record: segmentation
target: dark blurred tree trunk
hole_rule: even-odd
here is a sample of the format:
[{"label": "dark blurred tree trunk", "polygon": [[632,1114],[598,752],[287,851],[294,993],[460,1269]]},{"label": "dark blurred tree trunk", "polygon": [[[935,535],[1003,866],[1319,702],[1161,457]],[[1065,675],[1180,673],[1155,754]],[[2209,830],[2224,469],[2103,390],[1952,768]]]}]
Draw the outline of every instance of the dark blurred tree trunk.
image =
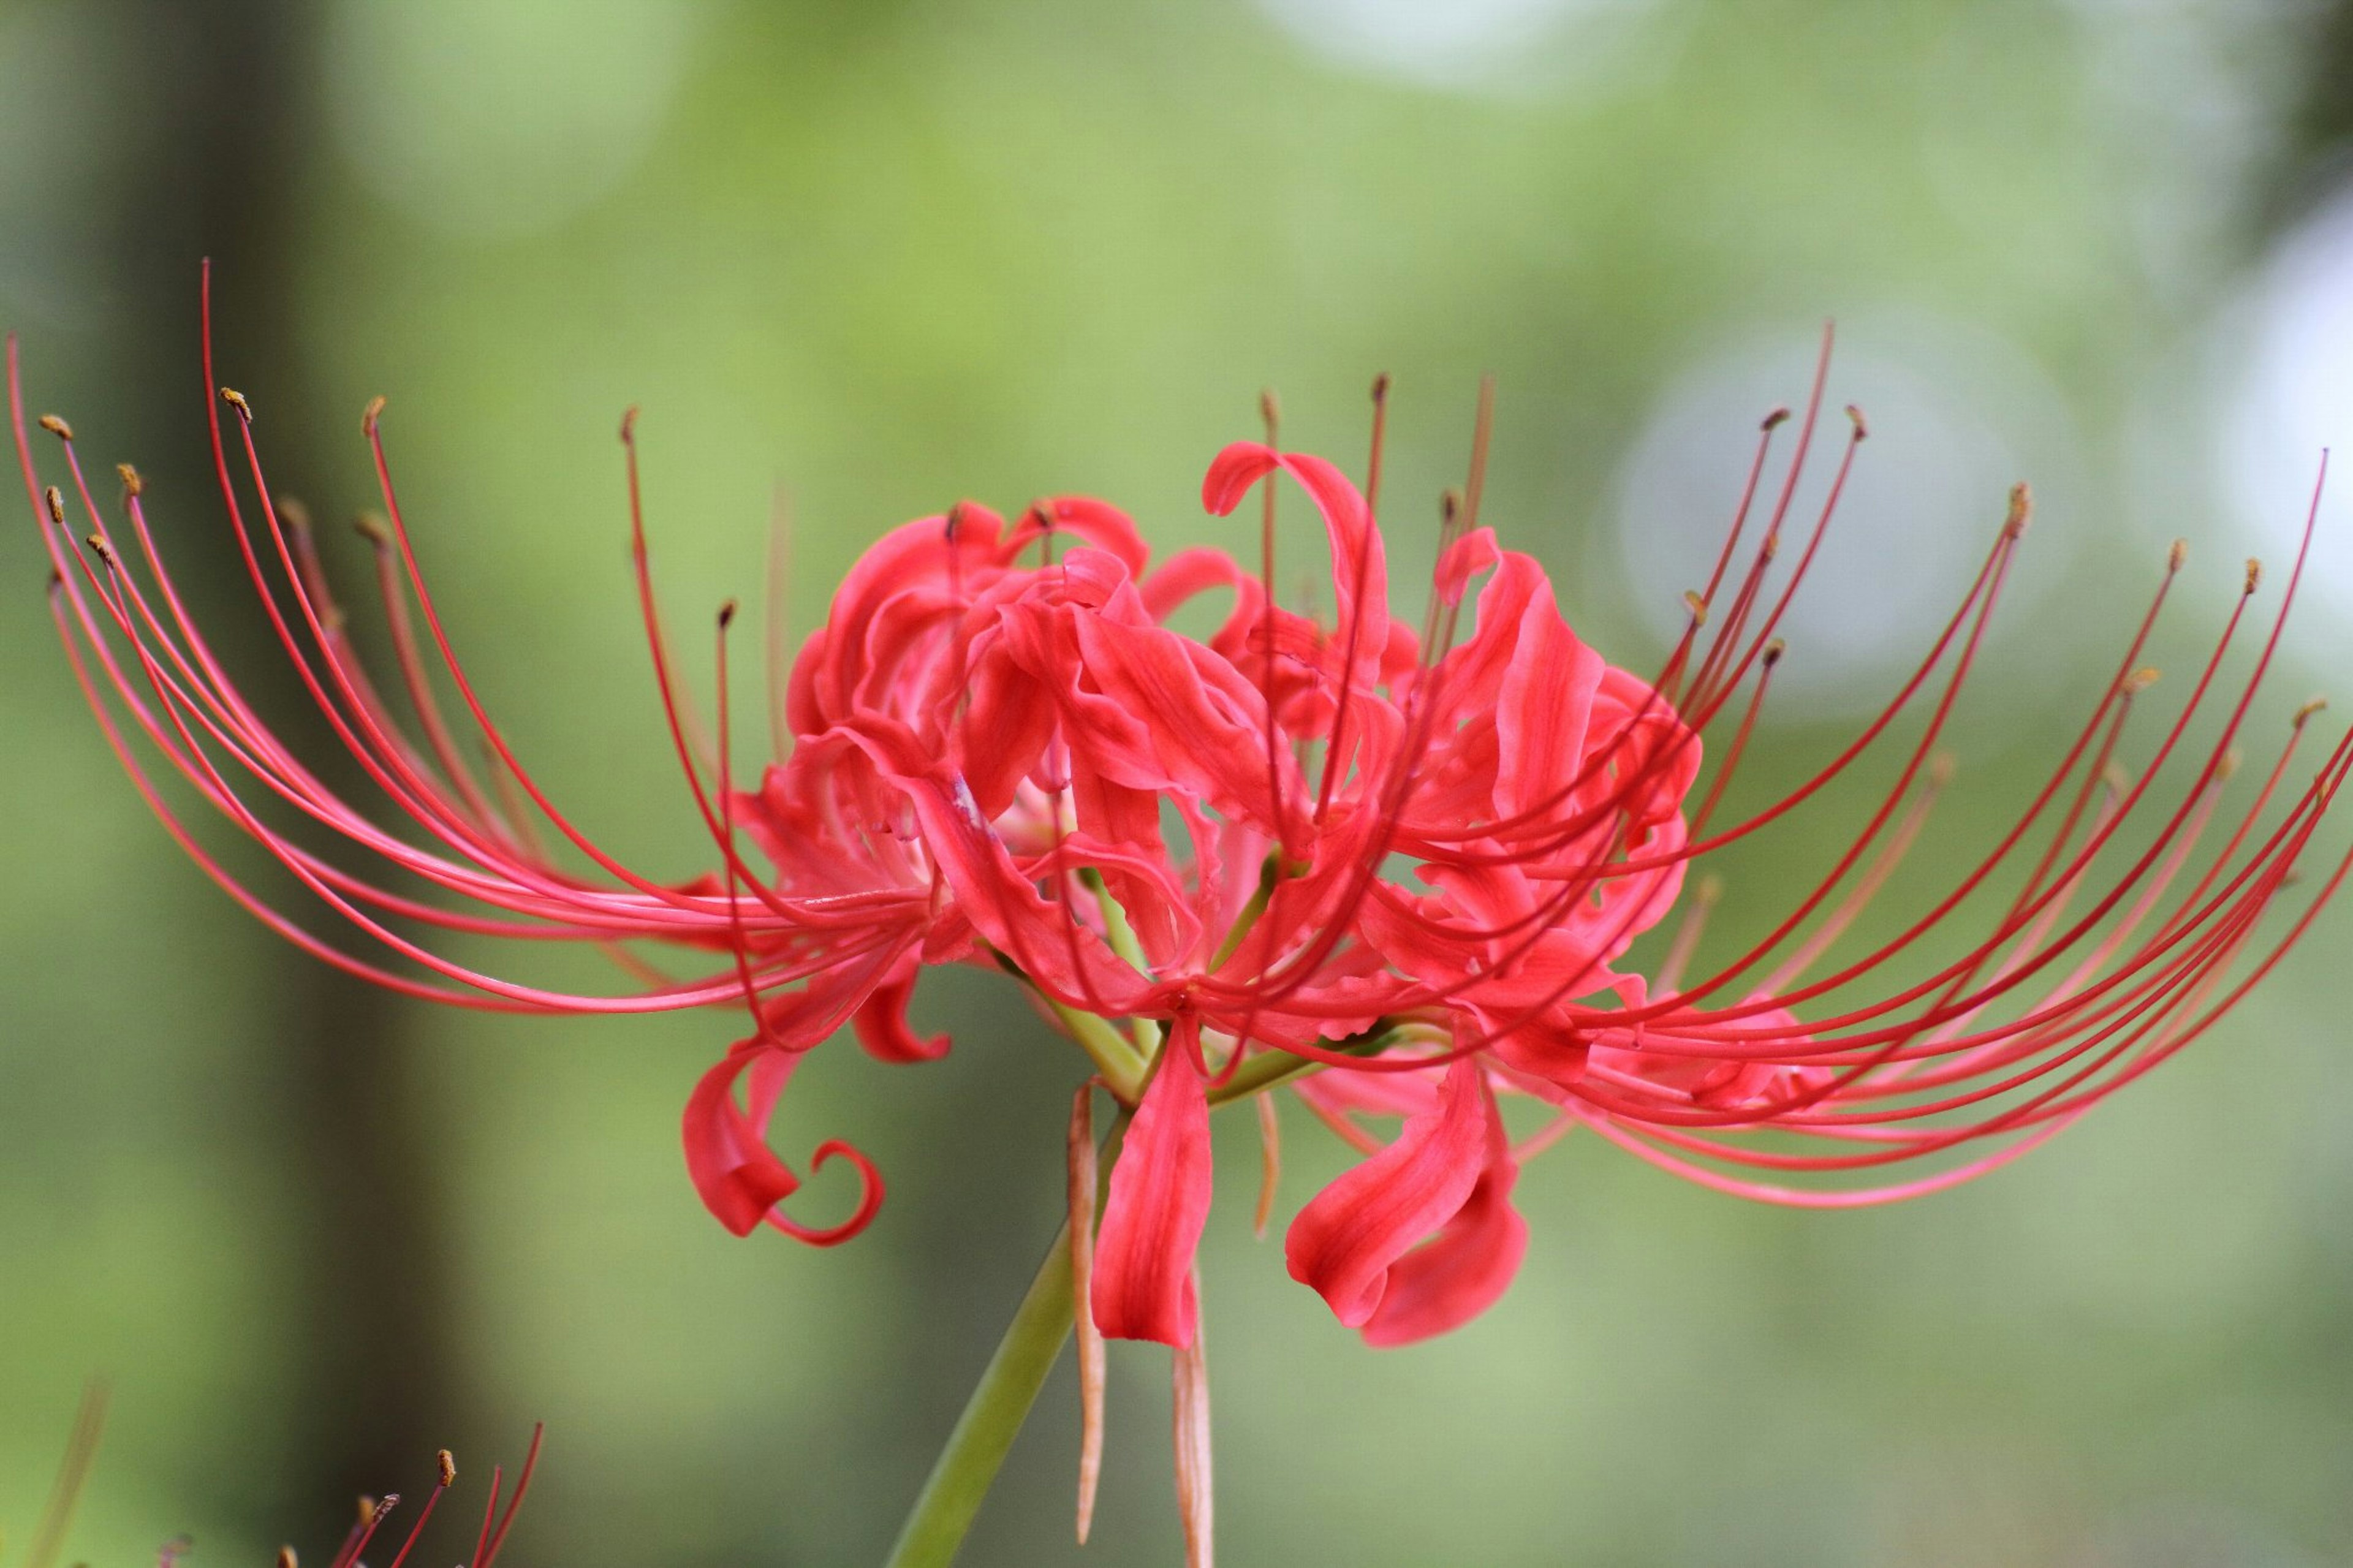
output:
[{"label": "dark blurred tree trunk", "polygon": [[2301,95],[2288,121],[2277,168],[2274,171],[2267,216],[2273,227],[2291,226],[2353,174],[2353,0],[2316,0],[2296,22],[2306,33],[2306,47],[2300,51]]},{"label": "dark blurred tree trunk", "polygon": [[[256,1079],[246,1131],[278,1163],[294,1265],[279,1310],[296,1331],[290,1452],[271,1456],[271,1483],[319,1540],[357,1493],[415,1489],[460,1421],[448,1290],[448,1253],[432,1163],[424,1063],[396,999],[274,943],[267,952],[268,1037],[255,1044]],[[356,430],[357,411],[317,407],[294,323],[302,205],[317,140],[317,7],[299,0],[207,0],[199,6],[131,0],[132,23],[164,54],[154,77],[166,82],[148,189],[128,191],[126,310],[139,363],[152,367],[164,470],[192,490],[170,497],[179,569],[211,625],[250,627],[260,619],[208,488],[195,329],[199,257],[213,258],[219,376],[251,396],[273,481],[285,493],[345,502],[365,471],[355,453],[325,462],[326,437]],[[248,691],[332,784],[365,799],[354,769],[326,766],[337,749],[281,657],[259,636],[227,636]]]}]

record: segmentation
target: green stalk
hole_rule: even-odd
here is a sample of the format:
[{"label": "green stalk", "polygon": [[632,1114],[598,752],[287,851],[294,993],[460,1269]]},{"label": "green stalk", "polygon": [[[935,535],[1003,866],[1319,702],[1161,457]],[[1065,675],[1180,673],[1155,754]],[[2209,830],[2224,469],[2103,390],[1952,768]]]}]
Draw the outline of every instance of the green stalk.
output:
[{"label": "green stalk", "polygon": [[[1070,1232],[1067,1221],[1060,1228],[904,1521],[884,1568],[949,1568],[1074,1324]],[[1099,1153],[1099,1198],[1120,1151],[1130,1113],[1121,1110]]]},{"label": "green stalk", "polygon": [[1059,1233],[933,1468],[901,1531],[884,1568],[947,1568],[953,1560],[1074,1324],[1069,1230],[1067,1222]]}]

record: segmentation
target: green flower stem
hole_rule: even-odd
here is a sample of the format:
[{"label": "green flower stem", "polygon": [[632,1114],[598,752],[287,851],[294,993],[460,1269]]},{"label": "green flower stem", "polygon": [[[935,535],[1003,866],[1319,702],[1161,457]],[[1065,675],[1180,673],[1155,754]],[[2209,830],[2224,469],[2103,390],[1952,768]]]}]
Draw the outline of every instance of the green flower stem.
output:
[{"label": "green flower stem", "polygon": [[1151,1064],[1117,1029],[1095,1015],[1069,1007],[1042,991],[1038,992],[1094,1063],[1107,1088],[1124,1104],[1132,1105],[1139,1098]]},{"label": "green flower stem", "polygon": [[[1301,1076],[1324,1069],[1325,1064],[1278,1050],[1268,1050],[1241,1063],[1224,1085],[1211,1089],[1208,1097],[1212,1108],[1244,1100]],[[1351,1055],[1377,1056],[1411,1033],[1410,1027],[1380,1029],[1335,1047]]]},{"label": "green flower stem", "polygon": [[[884,1568],[945,1568],[952,1563],[1074,1324],[1070,1228],[1064,1222],[936,1461],[897,1539]],[[1099,1158],[1100,1181],[1107,1183],[1128,1119],[1123,1110],[1107,1137]]]},{"label": "green flower stem", "polygon": [[1064,1224],[938,1458],[887,1560],[886,1568],[948,1568],[1074,1324],[1068,1223]]}]

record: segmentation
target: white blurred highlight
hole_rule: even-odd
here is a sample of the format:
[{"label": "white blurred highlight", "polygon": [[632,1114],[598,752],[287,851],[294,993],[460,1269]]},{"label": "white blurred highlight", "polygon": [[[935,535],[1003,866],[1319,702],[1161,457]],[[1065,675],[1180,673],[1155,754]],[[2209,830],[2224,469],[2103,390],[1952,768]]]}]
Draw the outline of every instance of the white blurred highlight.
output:
[{"label": "white blurred highlight", "polygon": [[[1812,451],[1782,530],[1782,545],[1751,626],[1760,625],[1820,514],[1851,428],[1841,406],[1861,406],[1870,429],[1822,546],[1778,628],[1789,650],[1775,679],[1776,706],[1837,711],[1878,701],[1926,650],[1968,584],[2001,524],[2011,483],[2029,479],[2040,497],[2031,570],[2012,574],[2003,602],[2014,609],[2058,574],[2082,481],[2068,457],[2071,422],[2055,388],[2007,341],[1932,319],[1853,324],[1841,329]],[[1728,611],[1793,456],[1818,344],[1790,333],[1701,363],[1667,390],[1620,471],[1617,530],[1624,577],[1642,622],[1664,646],[1683,629],[1683,593],[1704,587],[1741,492],[1763,414],[1782,404],[1799,411],[1778,431],[1742,542],[1717,597],[1718,614]]]},{"label": "white blurred highlight", "polygon": [[2353,537],[2343,525],[2353,424],[2353,188],[2347,188],[2285,241],[2224,320],[2223,337],[2236,363],[2222,376],[2226,404],[2220,427],[2221,480],[2234,518],[2247,532],[2253,552],[2284,567],[2302,534],[2323,447],[2334,447],[2330,492],[2306,574],[2316,597],[2338,615],[2353,615]]},{"label": "white blurred highlight", "polygon": [[1309,48],[1341,66],[1367,74],[1439,89],[1473,89],[1523,75],[1534,63],[1531,55],[1613,43],[1625,24],[1655,8],[1656,0],[1259,0],[1267,15]]}]

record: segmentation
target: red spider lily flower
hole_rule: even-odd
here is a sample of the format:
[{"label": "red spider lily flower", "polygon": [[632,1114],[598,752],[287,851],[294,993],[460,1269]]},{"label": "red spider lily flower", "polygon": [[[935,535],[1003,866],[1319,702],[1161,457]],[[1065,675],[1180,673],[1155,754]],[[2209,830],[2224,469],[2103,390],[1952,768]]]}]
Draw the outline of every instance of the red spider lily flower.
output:
[{"label": "red spider lily flower", "polygon": [[[1527,1241],[1510,1200],[1525,1160],[1580,1127],[1674,1173],[1752,1199],[1825,1207],[1917,1196],[2013,1160],[2212,1027],[2304,933],[2353,863],[2339,858],[2302,908],[2266,922],[2353,764],[2353,735],[2337,739],[2306,784],[2290,782],[2314,706],[2302,707],[2242,811],[2221,810],[2303,572],[2300,553],[2267,628],[2248,632],[2262,574],[2251,562],[2220,637],[2134,775],[2122,763],[2153,674],[2139,663],[2184,563],[2180,546],[2073,741],[1980,860],[1873,949],[1816,975],[1894,875],[1950,778],[1939,749],[2026,531],[2030,498],[2019,486],[1975,575],[1884,707],[1793,792],[1717,825],[1785,649],[1777,632],[1828,533],[1866,427],[1856,411],[1820,512],[1792,523],[1828,374],[1828,341],[1778,487],[1763,485],[1786,409],[1767,417],[1724,543],[1664,665],[1649,679],[1609,664],[1568,626],[1543,568],[1480,523],[1492,395],[1483,391],[1465,489],[1445,498],[1435,571],[1419,626],[1392,614],[1378,506],[1387,383],[1378,383],[1366,482],[1269,439],[1228,447],[1203,481],[1211,515],[1262,496],[1257,569],[1209,549],[1157,561],[1125,514],[1085,497],[1040,500],[1013,521],[970,502],[893,530],[855,565],[780,685],[779,753],[737,788],[728,731],[727,623],[721,614],[716,745],[689,720],[654,603],[630,434],[630,509],[642,611],[673,745],[718,864],[684,883],[627,868],[555,810],[477,701],[419,573],[373,408],[364,424],[385,503],[376,564],[416,739],[360,665],[306,526],[269,495],[243,397],[224,392],[254,500],[241,501],[213,405],[218,488],[267,616],[334,733],[429,849],[376,825],[273,737],[210,652],[165,575],[130,469],[124,507],[142,574],[90,495],[68,426],[49,417],[88,534],[37,476],[10,346],[11,407],[29,495],[53,560],[57,626],[104,733],[167,828],[241,904],[324,959],[407,994],[511,1011],[605,1013],[744,1004],[754,1025],[688,1097],[688,1171],[712,1213],[739,1235],[765,1224],[818,1246],[853,1236],[876,1212],[881,1179],[848,1143],[818,1148],[857,1167],[864,1191],[849,1219],[818,1228],[785,1213],[801,1178],[765,1137],[798,1060],[845,1024],[881,1059],[916,1062],[948,1049],[906,1022],[916,973],[946,963],[1007,970],[1088,1056],[1123,1116],[1093,1245],[1071,1249],[1084,1331],[1172,1345],[1188,1518],[1207,1540],[1206,1387],[1195,1251],[1211,1201],[1210,1110],[1282,1085],[1366,1158],[1301,1210],[1284,1246],[1288,1268],[1372,1344],[1403,1344],[1463,1323],[1506,1289]],[[1832,786],[1883,754],[1896,776],[1830,865],[1745,952],[1695,972],[1713,880],[1683,898],[1693,864],[1823,804]],[[533,941],[670,943],[727,962],[718,973],[671,979],[619,948],[640,985],[617,996],[553,992],[461,966],[403,935],[392,921]],[[397,968],[344,954],[235,881],[165,803],[134,742],[145,744],[330,910],[399,957]],[[1330,561],[1329,622],[1276,602],[1277,485],[1305,491]],[[271,801],[459,906],[343,869],[260,815]],[[1083,1103],[1071,1132],[1073,1227],[1095,1223],[1092,1142]],[[435,700],[429,646],[491,761],[476,772]],[[1175,624],[1212,592],[1231,605],[1203,637]],[[1546,1124],[1514,1143],[1503,1101],[1537,1104]],[[1681,906],[1681,921],[1654,961],[1632,954]]]},{"label": "red spider lily flower", "polygon": [[[1213,514],[1269,486],[1261,573],[1202,548],[1157,563],[1126,515],[1084,497],[1038,502],[1014,524],[972,503],[891,532],[854,566],[783,682],[787,752],[736,790],[725,752],[702,757],[655,608],[642,527],[632,522],[645,621],[675,748],[720,865],[681,884],[626,868],[554,808],[476,700],[418,569],[373,407],[364,424],[386,516],[371,538],[415,739],[359,662],[305,521],[269,496],[243,397],[223,393],[254,499],[239,499],[219,405],[210,410],[220,495],[267,616],[335,734],[432,849],[389,832],[322,781],[260,722],[172,590],[129,469],[124,512],[152,592],[90,496],[68,426],[52,417],[88,537],[37,479],[11,361],[12,403],[28,489],[55,565],[58,626],[107,736],[168,828],[242,904],[327,961],[414,995],[517,1011],[626,1012],[752,1001],[756,1025],[689,1097],[689,1170],[713,1213],[739,1233],[764,1223],[821,1244],[860,1229],[881,1196],[873,1169],[845,1142],[817,1151],[857,1164],[867,1190],[850,1220],[819,1230],[783,1214],[799,1179],[764,1135],[799,1056],[846,1023],[883,1060],[924,1060],[948,1048],[909,1029],[904,1010],[919,967],[959,961],[1009,968],[1077,1034],[1136,1115],[1105,1204],[1093,1304],[1107,1333],[1188,1341],[1192,1244],[1208,1203],[1208,1105],[1308,1067],[1310,1104],[1356,1140],[1369,1109],[1408,1115],[1404,1141],[1314,1205],[1292,1265],[1362,1322],[1377,1315],[1344,1260],[1388,1256],[1409,1279],[1439,1271],[1384,1230],[1450,1194],[1429,1234],[1492,1236],[1486,1267],[1517,1256],[1494,1095],[1534,1096],[1585,1125],[1664,1165],[1750,1196],[1836,1205],[1942,1186],[2012,1156],[2204,1029],[2253,981],[2223,982],[2342,780],[2343,742],[2268,830],[2293,743],[2226,844],[2178,898],[2280,633],[2275,622],[2235,700],[2219,675],[2258,576],[2141,778],[2107,784],[2142,679],[2136,663],[2181,563],[2177,551],[2140,632],[2050,780],[1979,868],[1892,942],[1821,980],[1803,979],[1888,877],[1941,785],[1933,757],[2024,530],[2023,491],[1960,604],[1884,710],[1790,796],[1708,833],[1781,655],[1775,631],[1822,541],[1863,430],[1860,417],[1793,571],[1768,591],[1821,386],[1745,571],[1732,571],[1781,415],[1769,418],[1730,533],[1666,668],[1650,680],[1607,663],[1567,626],[1542,568],[1478,524],[1485,417],[1466,492],[1451,500],[1429,612],[1418,629],[1391,615],[1374,474],[1363,491],[1324,459],[1243,442],[1219,455],[1203,485]],[[1690,864],[1806,806],[1919,704],[1931,710],[1890,793],[1827,874],[1753,951],[1712,975],[1683,980],[1704,900],[1653,974],[1618,967],[1676,904]],[[658,942],[728,955],[726,970],[607,997],[551,991],[476,972],[399,933],[392,919],[534,941]],[[131,743],[137,737],[334,912],[408,962],[393,970],[333,948],[236,881],[169,807]],[[1331,560],[1332,622],[1281,607],[1269,593],[1276,479],[1297,482],[1316,508]],[[1924,980],[1857,996],[2025,849],[2039,827],[2044,842],[2000,920]],[[2203,706],[2228,702],[2227,720],[2155,837],[2110,879],[2096,875]],[[1856,1171],[1996,1136],[2006,1145],[1921,1180],[1852,1193],[1783,1186],[1733,1171]],[[459,910],[340,868],[260,815],[269,798],[465,905]],[[444,665],[491,765],[472,767],[435,696],[427,649]],[[1704,737],[1746,689],[1736,731],[1695,811]],[[1232,606],[1203,639],[1168,623],[1212,589]],[[560,867],[537,817],[596,873]]]}]

